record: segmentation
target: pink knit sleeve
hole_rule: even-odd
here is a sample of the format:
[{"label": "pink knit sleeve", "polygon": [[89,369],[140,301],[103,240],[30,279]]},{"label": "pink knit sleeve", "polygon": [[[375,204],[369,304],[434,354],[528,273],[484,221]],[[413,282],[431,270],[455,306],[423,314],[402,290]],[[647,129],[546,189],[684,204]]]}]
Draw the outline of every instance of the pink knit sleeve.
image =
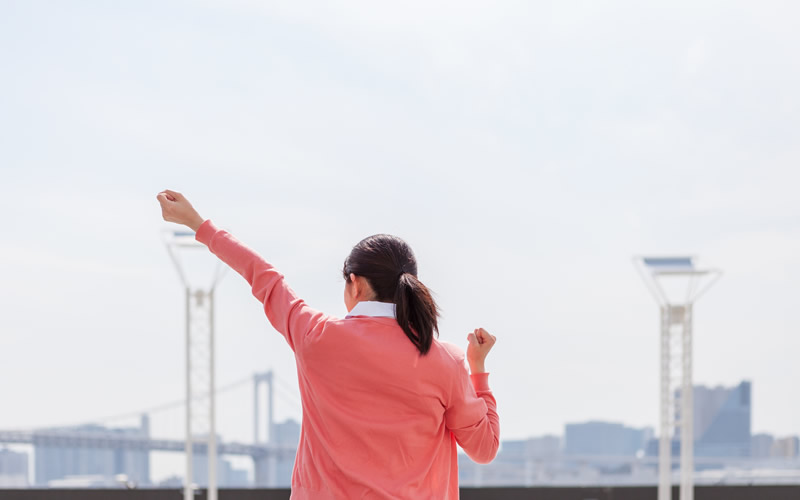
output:
[{"label": "pink knit sleeve", "polygon": [[488,373],[483,373],[470,375],[461,358],[453,386],[450,403],[445,411],[445,422],[447,427],[454,435],[457,442],[471,459],[478,463],[490,463],[495,457],[499,447],[499,417],[497,413],[496,401],[488,385]]},{"label": "pink knit sleeve", "polygon": [[293,351],[297,352],[308,338],[321,331],[326,319],[325,315],[309,307],[286,283],[283,275],[254,251],[239,241],[226,231],[218,229],[209,218],[198,229],[195,236],[196,240],[208,246],[209,250],[247,280],[251,287],[253,295],[262,303],[267,317],[274,328],[285,337]]}]

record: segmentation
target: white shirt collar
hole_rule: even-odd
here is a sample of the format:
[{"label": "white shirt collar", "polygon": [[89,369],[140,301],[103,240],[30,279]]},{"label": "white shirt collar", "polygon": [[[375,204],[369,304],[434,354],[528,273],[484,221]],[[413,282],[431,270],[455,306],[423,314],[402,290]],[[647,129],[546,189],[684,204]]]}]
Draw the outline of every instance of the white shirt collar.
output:
[{"label": "white shirt collar", "polygon": [[363,301],[357,303],[346,317],[347,318],[355,316],[387,317],[396,318],[396,305],[392,303],[388,303],[375,301]]}]

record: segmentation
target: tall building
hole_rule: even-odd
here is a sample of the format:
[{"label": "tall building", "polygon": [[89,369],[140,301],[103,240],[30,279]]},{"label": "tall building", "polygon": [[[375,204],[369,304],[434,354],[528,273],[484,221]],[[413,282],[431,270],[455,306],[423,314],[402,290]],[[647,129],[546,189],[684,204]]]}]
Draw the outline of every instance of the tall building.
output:
[{"label": "tall building", "polygon": [[629,427],[619,423],[596,421],[570,424],[565,425],[564,450],[565,455],[598,455],[621,456],[632,456],[644,449],[645,444],[653,433],[651,428],[644,428],[640,429]]},{"label": "tall building", "polygon": [[78,433],[94,437],[114,436],[139,437],[149,437],[149,418],[143,414],[140,427],[122,428],[109,428],[97,425],[86,425],[77,427],[58,429],[50,429],[34,437],[35,480],[36,486],[47,486],[49,482],[64,479],[68,476],[97,476],[112,482],[115,475],[124,474],[128,476],[128,480],[138,485],[150,485],[150,468],[149,451],[145,449],[80,446],[80,441],[64,445],[62,440],[50,439],[51,434],[62,432],[73,434]]},{"label": "tall building", "polygon": [[24,488],[28,486],[28,453],[16,452],[6,448],[0,449],[0,488]]},{"label": "tall building", "polygon": [[[734,387],[709,387],[698,385],[693,386],[694,398],[694,429],[695,455],[702,457],[751,457],[751,383],[747,380]],[[675,418],[680,420],[680,407],[676,405]],[[676,391],[676,400],[680,399],[680,391]]]}]

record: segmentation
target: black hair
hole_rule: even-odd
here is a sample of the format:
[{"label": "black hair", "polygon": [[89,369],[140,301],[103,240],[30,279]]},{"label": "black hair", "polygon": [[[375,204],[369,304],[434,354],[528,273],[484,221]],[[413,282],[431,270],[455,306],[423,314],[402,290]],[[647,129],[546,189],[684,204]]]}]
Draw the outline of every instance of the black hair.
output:
[{"label": "black hair", "polygon": [[350,254],[344,262],[343,273],[345,280],[349,282],[351,273],[365,278],[375,292],[377,301],[394,303],[396,307],[396,317],[399,325],[411,341],[423,355],[429,351],[433,340],[434,334],[438,336],[438,308],[429,289],[417,278],[417,265],[415,256],[409,245],[403,240],[395,236],[384,234],[377,234],[364,239],[354,246]]}]

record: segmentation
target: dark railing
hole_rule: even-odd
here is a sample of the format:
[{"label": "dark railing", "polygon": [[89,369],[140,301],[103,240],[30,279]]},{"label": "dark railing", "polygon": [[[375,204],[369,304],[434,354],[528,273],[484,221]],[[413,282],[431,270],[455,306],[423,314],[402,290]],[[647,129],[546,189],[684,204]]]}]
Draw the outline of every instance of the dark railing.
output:
[{"label": "dark railing", "polygon": [[[462,488],[460,494],[461,500],[657,500],[657,491],[655,487],[498,487],[496,488]],[[133,490],[111,489],[0,489],[0,500],[181,500],[184,496],[182,490],[168,489],[143,489]],[[695,486],[695,500],[800,500],[800,485],[792,486]],[[220,489],[219,500],[288,500],[290,496],[290,489]],[[199,490],[195,497],[196,500],[206,500],[205,490]],[[672,493],[672,500],[678,500],[678,488],[674,487]]]}]

